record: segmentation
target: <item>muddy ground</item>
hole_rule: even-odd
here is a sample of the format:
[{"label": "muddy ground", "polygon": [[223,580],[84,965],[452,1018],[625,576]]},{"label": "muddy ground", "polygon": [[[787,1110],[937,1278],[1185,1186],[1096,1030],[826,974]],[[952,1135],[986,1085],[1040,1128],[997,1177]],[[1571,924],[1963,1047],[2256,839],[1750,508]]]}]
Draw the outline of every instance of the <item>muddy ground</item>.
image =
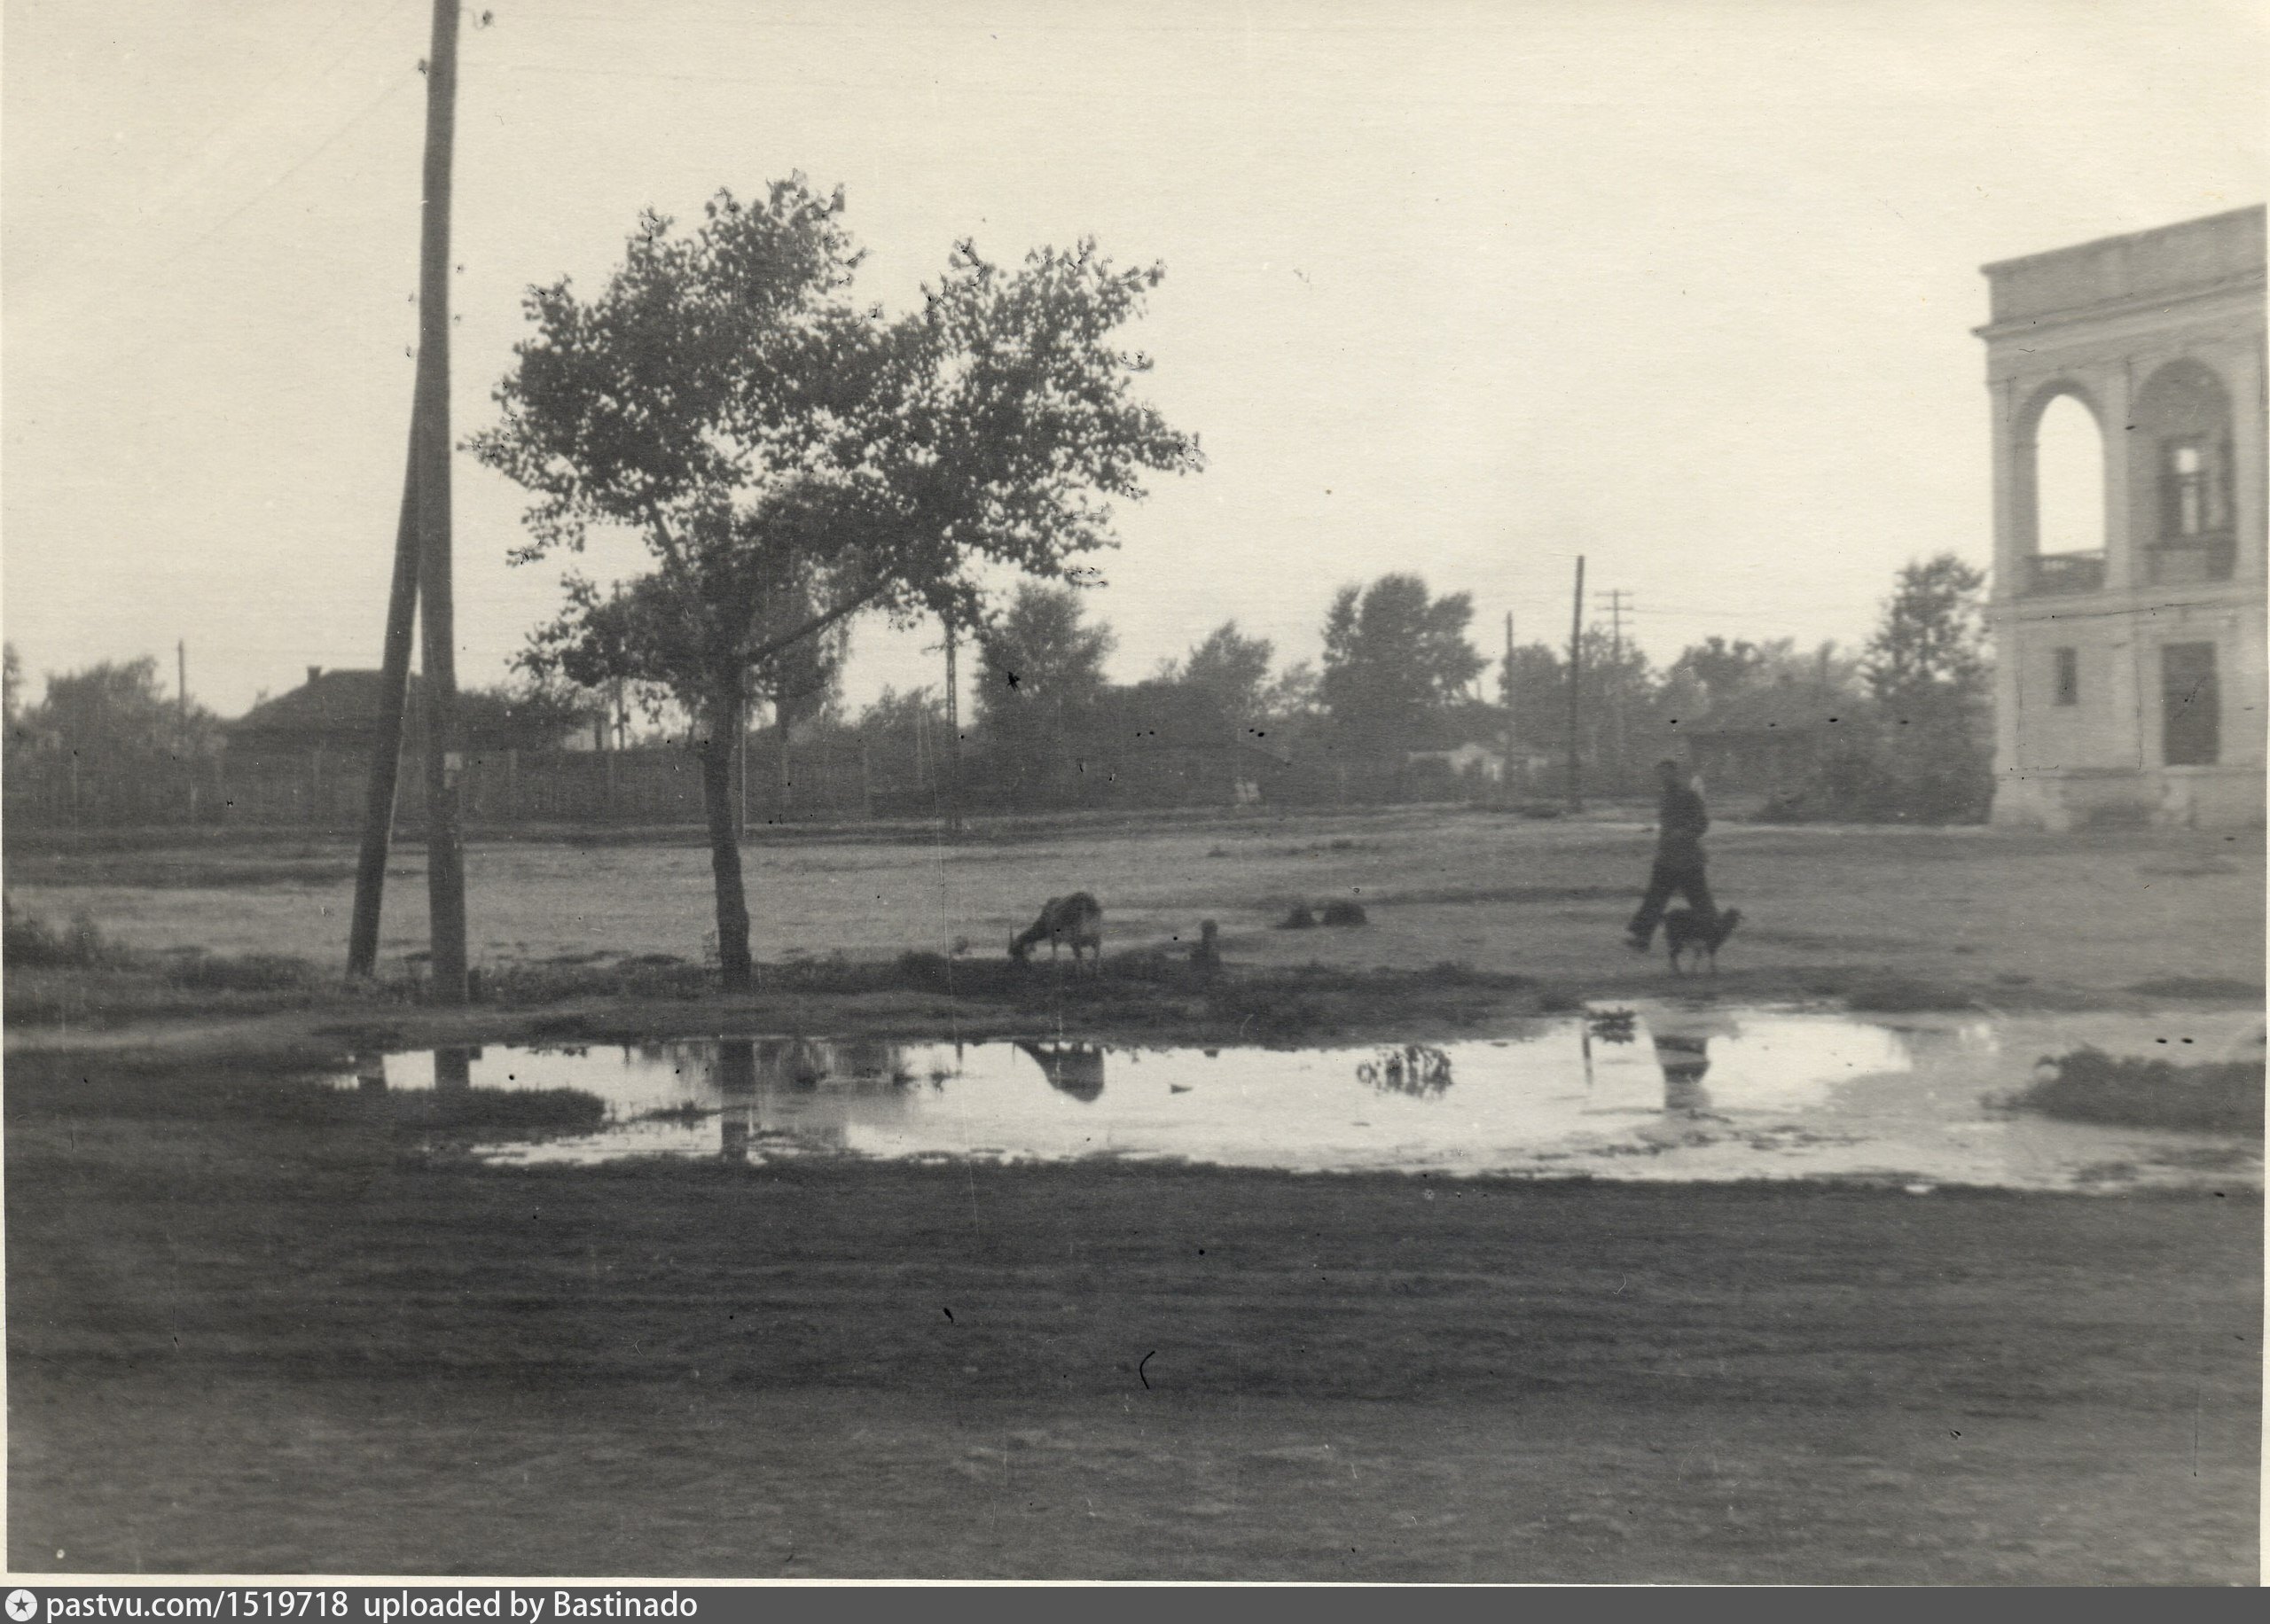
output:
[{"label": "muddy ground", "polygon": [[2250,1582],[2256,1573],[2260,1199],[2242,1191],[2096,1198],[1813,1187],[1632,1185],[1281,1175],[1152,1166],[935,1167],[834,1162],[506,1170],[417,1152],[380,1127],[309,1119],[287,1087],[235,1070],[109,1081],[79,1066],[20,1062],[8,1079],[11,1566],[17,1570],[1448,1580]]},{"label": "muddy ground", "polygon": [[[146,957],[129,970],[10,972],[6,1107],[11,1566],[43,1571],[2216,1583],[2257,1578],[2261,1201],[2247,1190],[2086,1197],[1797,1186],[1649,1186],[1286,1175],[1172,1167],[929,1167],[847,1162],[505,1170],[307,1102],[288,1066],[376,1042],[787,1030],[912,1035],[1021,1030],[1295,1042],[1326,1029],[1429,1038],[1577,1000],[1671,986],[1615,942],[1648,848],[1640,826],[1416,811],[1341,817],[1157,820],[943,847],[920,839],[779,838],[751,851],[765,992],[727,1003],[699,989],[706,857],[693,844],[476,844],[470,868],[490,1002],[459,1014],[291,970],[339,952],[349,851],[338,842],[10,846],[11,896],[59,923],[78,911]],[[1714,835],[1718,888],[1754,920],[1727,949],[1716,995],[2063,1008],[2259,1005],[2263,898],[2260,837],[1725,829]],[[1105,898],[1117,964],[1094,983],[1003,972],[997,945],[1043,895],[1082,886]],[[1218,983],[1139,956],[1217,918],[1231,968]],[[1361,930],[1272,931],[1294,901],[1362,901]],[[395,967],[423,928],[414,848],[397,856]],[[907,949],[946,954],[952,975],[890,967]]]}]

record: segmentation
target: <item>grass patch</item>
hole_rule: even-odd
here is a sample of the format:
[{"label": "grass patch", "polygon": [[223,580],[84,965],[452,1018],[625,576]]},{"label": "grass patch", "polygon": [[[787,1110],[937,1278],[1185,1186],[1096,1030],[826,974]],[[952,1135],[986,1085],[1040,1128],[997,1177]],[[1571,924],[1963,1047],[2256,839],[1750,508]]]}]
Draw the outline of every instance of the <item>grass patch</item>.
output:
[{"label": "grass patch", "polygon": [[2227,1000],[2261,1003],[2266,991],[2262,982],[2222,978],[2179,976],[2150,980],[2130,985],[2129,991],[2141,996],[2223,1001]]},{"label": "grass patch", "polygon": [[607,1105],[598,1096],[576,1089],[505,1089],[469,1088],[387,1091],[360,1097],[370,1100],[383,1099],[394,1129],[405,1134],[500,1135],[517,1136],[594,1131],[606,1120]]},{"label": "grass patch", "polygon": [[2181,1066],[2165,1060],[2116,1058],[2090,1046],[2057,1057],[2045,1057],[2039,1080],[2010,1101],[2013,1105],[2066,1120],[2139,1127],[2263,1132],[2266,1066],[2260,1062],[2224,1062]]},{"label": "grass patch", "polygon": [[12,901],[4,901],[4,926],[0,928],[0,950],[9,966],[30,968],[99,968],[114,964],[121,956],[120,949],[107,941],[91,918],[82,913],[59,931],[37,916],[18,911]]},{"label": "grass patch", "polygon": [[1961,988],[1897,977],[1863,979],[1845,988],[1843,995],[1849,1008],[1856,1011],[1874,1013],[1909,1013],[1971,1008],[1975,1000]]}]

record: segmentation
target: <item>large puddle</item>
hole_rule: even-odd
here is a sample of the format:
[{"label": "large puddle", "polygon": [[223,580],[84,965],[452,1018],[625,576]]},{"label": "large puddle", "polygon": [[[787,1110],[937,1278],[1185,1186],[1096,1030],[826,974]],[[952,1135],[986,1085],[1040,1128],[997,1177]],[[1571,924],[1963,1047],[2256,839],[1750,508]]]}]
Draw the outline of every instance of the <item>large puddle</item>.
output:
[{"label": "large puddle", "polygon": [[578,1089],[601,1097],[611,1116],[598,1133],[477,1145],[486,1159],[524,1164],[654,1156],[753,1162],[794,1155],[1054,1161],[1102,1156],[1292,1170],[1554,1175],[1670,1181],[1829,1177],[2090,1191],[2167,1184],[2260,1187],[2260,1145],[2240,1136],[2063,1122],[1983,1103],[2025,1086],[2039,1058],[2090,1042],[2112,1052],[2194,1060],[2261,1056],[2261,1020],[2245,1012],[2199,1018],[2180,1028],[2117,1016],[1867,1018],[1817,1011],[1642,1005],[1538,1021],[1508,1038],[1444,1044],[1274,1050],[1117,1047],[1054,1040],[973,1043],[722,1039],[622,1047],[453,1050],[366,1058],[348,1081],[365,1088]]}]

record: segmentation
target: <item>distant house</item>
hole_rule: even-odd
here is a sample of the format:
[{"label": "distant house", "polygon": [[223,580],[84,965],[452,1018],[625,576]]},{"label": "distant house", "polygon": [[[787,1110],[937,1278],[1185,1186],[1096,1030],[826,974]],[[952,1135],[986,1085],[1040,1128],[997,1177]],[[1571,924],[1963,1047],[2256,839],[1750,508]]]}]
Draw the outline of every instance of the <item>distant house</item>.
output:
[{"label": "distant house", "polygon": [[[302,757],[315,753],[366,754],[375,741],[380,710],[381,673],[376,669],[331,670],[309,665],[305,685],[255,705],[244,717],[222,725],[231,757]],[[413,729],[418,723],[418,682],[411,677],[409,722]]]},{"label": "distant house", "polygon": [[1147,682],[1108,688],[1068,720],[1081,800],[1143,805],[1233,804],[1259,795],[1239,786],[1255,782],[1256,754],[1241,750],[1239,732],[1213,693],[1186,684]]},{"label": "distant house", "polygon": [[1406,752],[1405,761],[1414,767],[1437,765],[1452,776],[1463,778],[1477,777],[1492,785],[1503,780],[1507,758],[1502,749],[1470,740],[1449,748]]},{"label": "distant house", "polygon": [[1785,677],[1780,683],[1736,696],[1713,707],[1689,728],[1682,728],[1690,761],[1713,799],[1754,797],[1768,802],[1789,800],[1801,794],[1814,777],[1838,726],[1851,724],[1864,701],[1854,696]]},{"label": "distant house", "polygon": [[[306,683],[279,697],[259,703],[241,719],[223,725],[228,750],[234,758],[304,758],[314,754],[364,759],[375,742],[380,713],[382,673],[374,669],[329,669],[309,665]],[[529,714],[517,714],[514,703],[489,691],[460,694],[458,721],[466,750],[476,752],[588,750],[595,741],[591,720],[544,707]],[[405,757],[414,756],[423,737],[420,680],[413,672],[408,684],[403,744]]]}]

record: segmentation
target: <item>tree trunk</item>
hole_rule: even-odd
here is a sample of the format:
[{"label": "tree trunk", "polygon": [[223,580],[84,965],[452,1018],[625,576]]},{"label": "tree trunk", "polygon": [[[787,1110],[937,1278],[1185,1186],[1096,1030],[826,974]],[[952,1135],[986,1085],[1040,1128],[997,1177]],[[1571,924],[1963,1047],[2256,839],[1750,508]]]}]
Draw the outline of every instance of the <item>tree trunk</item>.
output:
[{"label": "tree trunk", "polygon": [[738,683],[730,679],[716,690],[708,737],[699,748],[706,817],[712,856],[721,984],[726,993],[748,992],[752,987],[748,917],[740,853],[739,811],[732,773],[743,718]]}]

